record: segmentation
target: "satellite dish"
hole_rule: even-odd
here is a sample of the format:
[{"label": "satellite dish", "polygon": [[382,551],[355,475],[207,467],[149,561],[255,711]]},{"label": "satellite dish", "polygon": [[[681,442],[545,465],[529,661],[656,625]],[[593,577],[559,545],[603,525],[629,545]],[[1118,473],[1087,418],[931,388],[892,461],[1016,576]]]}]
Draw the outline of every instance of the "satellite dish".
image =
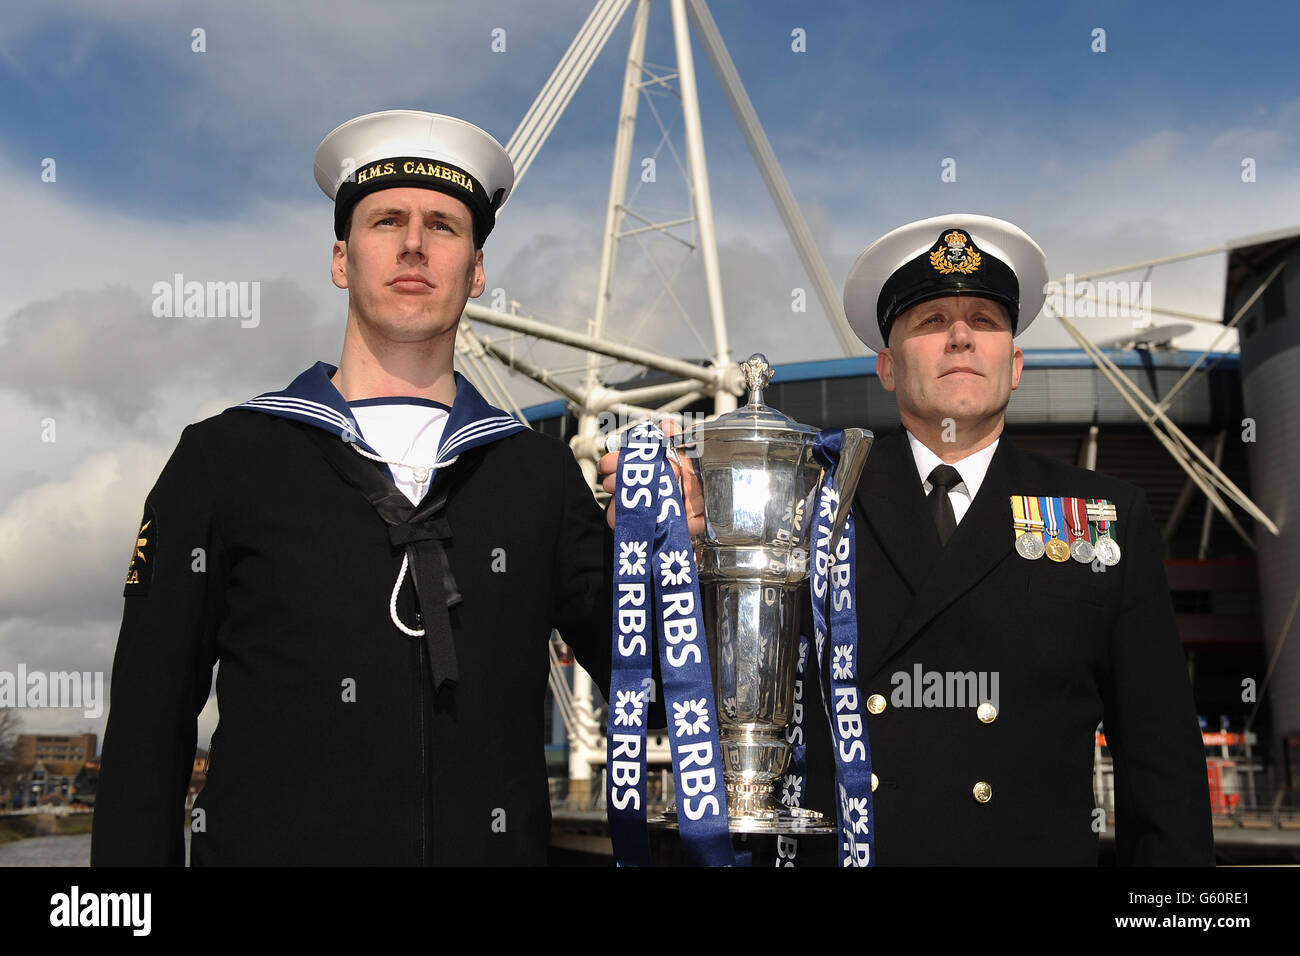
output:
[{"label": "satellite dish", "polygon": [[1172,340],[1193,330],[1194,325],[1186,323],[1172,324],[1135,329],[1124,335],[1097,343],[1099,348],[1107,350],[1152,350],[1157,351],[1174,350]]}]

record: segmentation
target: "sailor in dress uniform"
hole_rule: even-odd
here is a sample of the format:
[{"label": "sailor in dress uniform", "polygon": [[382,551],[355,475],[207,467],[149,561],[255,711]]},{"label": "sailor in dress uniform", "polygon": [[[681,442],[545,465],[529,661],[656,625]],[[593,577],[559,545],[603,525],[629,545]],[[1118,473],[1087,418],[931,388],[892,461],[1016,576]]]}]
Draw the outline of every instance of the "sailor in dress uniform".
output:
[{"label": "sailor in dress uniform", "polygon": [[[879,380],[898,400],[902,429],[875,441],[855,497],[861,698],[865,699],[872,765],[875,850],[879,865],[1095,865],[1105,817],[1093,795],[1094,734],[1101,724],[1114,761],[1117,862],[1134,865],[1211,865],[1214,861],[1206,772],[1197,719],[1162,562],[1162,546],[1143,492],[1131,484],[1019,449],[1004,433],[1006,406],[1019,383],[1024,356],[1013,340],[1031,325],[1044,301],[1047,267],[1041,248],[1015,224],[984,216],[953,214],[902,225],[868,246],[849,273],[844,295],[845,312],[858,336],[876,353]],[[828,734],[815,724],[808,736],[808,795],[803,804],[833,814],[833,771]],[[821,715],[821,705],[813,698],[804,713]]]},{"label": "sailor in dress uniform", "polygon": [[[147,501],[125,588],[92,843],[93,865],[183,865],[183,825],[191,826],[193,865],[335,865],[536,864],[545,862],[551,823],[542,731],[551,629],[557,627],[600,686],[608,688],[611,535],[569,449],[490,405],[453,366],[456,329],[466,301],[485,290],[482,247],[514,182],[514,167],[496,139],[463,119],[397,109],[358,117],[330,132],[316,152],[315,179],[335,205],[332,280],[348,293],[348,317],[339,366],[318,362],[282,390],[265,393],[186,429]],[[213,737],[205,786],[188,820],[183,809],[195,751],[196,725],[218,663],[219,724]]]}]

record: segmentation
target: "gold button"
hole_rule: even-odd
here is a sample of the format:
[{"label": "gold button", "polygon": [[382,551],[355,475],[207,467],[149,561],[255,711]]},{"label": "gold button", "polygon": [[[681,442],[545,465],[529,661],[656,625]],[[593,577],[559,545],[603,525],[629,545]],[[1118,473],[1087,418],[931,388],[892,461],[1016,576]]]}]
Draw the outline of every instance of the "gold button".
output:
[{"label": "gold button", "polygon": [[876,774],[872,773],[871,780],[871,788],[873,792],[877,789],[879,781]]},{"label": "gold button", "polygon": [[992,792],[991,786],[986,782],[980,780],[973,788],[973,795],[977,802],[982,803],[986,803],[991,800]]},{"label": "gold button", "polygon": [[880,715],[886,708],[886,700],[882,695],[874,694],[867,699],[867,708],[870,713],[874,715]]},{"label": "gold button", "polygon": [[997,716],[997,710],[994,705],[987,701],[981,703],[977,709],[977,716],[980,721],[987,724],[993,722]]}]

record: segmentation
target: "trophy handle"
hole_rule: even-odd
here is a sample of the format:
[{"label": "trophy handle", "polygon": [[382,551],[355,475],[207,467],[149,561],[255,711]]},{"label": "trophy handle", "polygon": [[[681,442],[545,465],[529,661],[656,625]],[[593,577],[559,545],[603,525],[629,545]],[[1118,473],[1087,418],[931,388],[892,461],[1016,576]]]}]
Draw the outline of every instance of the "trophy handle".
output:
[{"label": "trophy handle", "polygon": [[840,502],[832,527],[831,554],[835,551],[841,532],[850,512],[857,485],[874,439],[873,431],[856,428],[844,429],[838,466],[836,470],[836,485],[840,495]]}]

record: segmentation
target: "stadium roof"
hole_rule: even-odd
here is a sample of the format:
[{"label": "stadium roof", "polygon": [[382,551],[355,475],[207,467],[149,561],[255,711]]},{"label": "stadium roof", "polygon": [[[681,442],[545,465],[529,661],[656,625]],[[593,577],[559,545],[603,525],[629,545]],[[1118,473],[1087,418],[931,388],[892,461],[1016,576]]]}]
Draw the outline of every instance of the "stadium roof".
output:
[{"label": "stadium roof", "polygon": [[[1155,380],[1162,386],[1161,393],[1196,361],[1201,353],[1184,350],[1108,350],[1104,353],[1121,369],[1131,376]],[[776,365],[773,386],[778,387],[797,383],[849,378],[875,377],[876,356],[870,355]],[[1083,349],[1028,349],[1024,351],[1026,372],[1058,370],[1084,370],[1081,378],[1078,372],[1068,377],[1079,392],[1095,390],[1090,381],[1101,376]],[[557,400],[531,406],[523,410],[527,420],[533,422],[568,415],[565,400]],[[1200,368],[1202,373],[1213,369],[1237,373],[1240,359],[1236,352],[1217,352],[1210,354]],[[1102,383],[1112,394],[1117,412],[1136,418],[1122,401],[1111,385],[1102,379]],[[623,383],[631,388],[663,381],[668,378],[657,374]],[[1029,381],[1022,382],[1022,391],[1035,380],[1041,376],[1029,375]],[[1064,383],[1059,379],[1052,383],[1058,392]],[[1013,400],[1013,404],[1024,406],[1035,403]],[[1175,407],[1172,411],[1176,420],[1179,410]]]}]

